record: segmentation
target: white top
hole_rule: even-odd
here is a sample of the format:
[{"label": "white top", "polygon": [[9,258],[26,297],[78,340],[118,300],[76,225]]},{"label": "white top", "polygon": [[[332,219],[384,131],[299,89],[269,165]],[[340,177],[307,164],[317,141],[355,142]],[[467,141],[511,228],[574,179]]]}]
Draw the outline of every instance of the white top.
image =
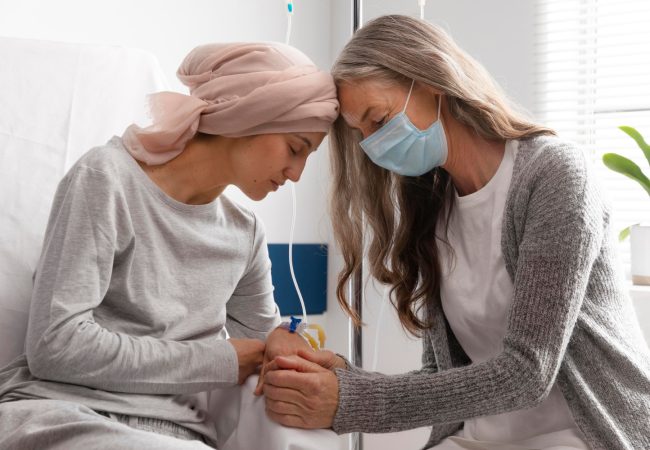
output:
[{"label": "white top", "polygon": [[[501,248],[502,219],[519,141],[507,141],[503,159],[493,178],[477,192],[461,197],[456,194],[456,202],[451,214],[448,231],[448,240],[453,250],[454,258],[445,244],[438,242],[442,271],[441,297],[443,309],[450,326],[463,349],[473,362],[482,362],[497,356],[503,350],[502,341],[506,333],[507,317],[512,300],[513,284],[507,272]],[[535,408],[469,419],[454,440],[461,438],[492,443],[520,444],[514,448],[545,448],[559,445],[568,448],[588,449],[571,415],[567,404],[560,390],[554,385],[547,399]]]}]

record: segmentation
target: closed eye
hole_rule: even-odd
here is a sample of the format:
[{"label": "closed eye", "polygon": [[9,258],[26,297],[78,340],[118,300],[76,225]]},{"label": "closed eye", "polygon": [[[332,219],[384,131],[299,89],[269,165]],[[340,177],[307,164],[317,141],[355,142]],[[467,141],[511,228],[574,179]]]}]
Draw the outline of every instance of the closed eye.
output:
[{"label": "closed eye", "polygon": [[374,129],[376,130],[382,127],[386,122],[388,115],[385,115],[383,118],[378,121],[373,121],[372,124]]}]

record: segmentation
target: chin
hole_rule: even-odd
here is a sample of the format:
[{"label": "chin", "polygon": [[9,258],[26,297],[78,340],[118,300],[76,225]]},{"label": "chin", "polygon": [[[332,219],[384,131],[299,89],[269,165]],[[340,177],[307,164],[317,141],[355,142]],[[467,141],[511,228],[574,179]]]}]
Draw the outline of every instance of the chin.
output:
[{"label": "chin", "polygon": [[245,195],[249,198],[254,201],[260,201],[264,199],[270,193],[268,192],[245,192]]}]

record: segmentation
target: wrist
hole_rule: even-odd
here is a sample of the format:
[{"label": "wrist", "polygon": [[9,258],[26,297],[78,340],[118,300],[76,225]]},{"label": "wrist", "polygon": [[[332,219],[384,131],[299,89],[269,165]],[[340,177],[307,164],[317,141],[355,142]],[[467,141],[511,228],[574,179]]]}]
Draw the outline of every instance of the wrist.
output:
[{"label": "wrist", "polygon": [[307,327],[307,323],[303,319],[298,317],[290,316],[290,320],[281,322],[278,328],[286,331],[291,334],[302,334]]},{"label": "wrist", "polygon": [[343,356],[341,354],[335,353],[337,363],[336,364],[334,368],[337,368],[346,370],[350,370],[352,366],[350,362]]},{"label": "wrist", "polygon": [[287,327],[282,324],[276,328],[273,332],[273,337],[278,339],[285,340],[296,340],[301,343],[305,343],[307,347],[311,348],[309,341],[304,335],[304,333],[295,332],[291,332]]}]

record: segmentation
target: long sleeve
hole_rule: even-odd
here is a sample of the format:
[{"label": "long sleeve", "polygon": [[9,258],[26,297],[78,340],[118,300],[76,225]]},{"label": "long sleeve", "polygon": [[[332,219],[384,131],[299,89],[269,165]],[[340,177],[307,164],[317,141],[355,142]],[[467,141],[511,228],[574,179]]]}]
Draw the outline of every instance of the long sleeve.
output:
[{"label": "long sleeve", "polygon": [[435,373],[425,372],[388,376],[337,370],[339,385],[339,404],[333,427],[336,432],[389,432],[436,424],[458,422],[472,417],[497,414],[535,406],[547,396],[555,380],[580,310],[592,268],[602,242],[605,213],[597,191],[590,182],[582,155],[560,153],[549,156],[549,161],[537,170],[535,180],[526,191],[516,194],[526,198],[525,217],[514,274],[514,291],[502,353],[491,360]]},{"label": "long sleeve", "polygon": [[239,282],[232,296],[226,305],[227,315],[226,327],[231,337],[244,338],[251,338],[265,340],[268,333],[280,324],[280,313],[273,296],[273,286],[271,276],[271,264],[263,226],[261,221],[255,217],[255,227],[254,238],[252,243],[250,260],[245,274]]},{"label": "long sleeve", "polygon": [[135,245],[132,234],[119,211],[124,207],[122,199],[103,172],[79,165],[62,181],[56,194],[36,275],[31,307],[26,347],[26,354],[30,370],[38,378],[118,392],[160,394],[194,393],[236,383],[238,371],[237,356],[231,344],[225,340],[215,338],[177,341],[117,332],[95,322],[94,311],[102,302],[108,290],[114,265],[118,263],[123,249]]}]

